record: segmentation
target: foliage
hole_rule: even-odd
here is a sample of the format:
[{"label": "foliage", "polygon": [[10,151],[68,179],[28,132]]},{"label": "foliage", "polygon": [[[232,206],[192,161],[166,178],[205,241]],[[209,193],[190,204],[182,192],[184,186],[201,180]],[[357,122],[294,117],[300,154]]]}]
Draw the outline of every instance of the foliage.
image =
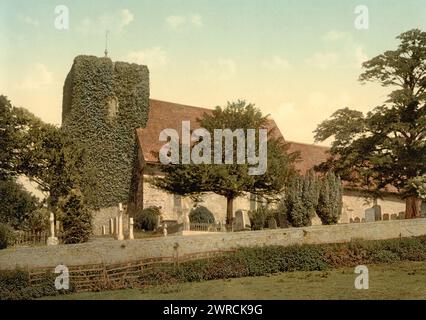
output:
[{"label": "foliage", "polygon": [[414,178],[409,181],[409,188],[410,188],[414,189],[418,196],[422,199],[426,200],[426,174],[423,175],[418,177],[416,177]]},{"label": "foliage", "polygon": [[311,225],[311,220],[315,215],[319,197],[320,183],[319,179],[315,174],[313,170],[309,170],[304,176],[299,176],[297,175],[293,176],[288,185],[285,193],[280,205],[280,209],[285,215],[289,223],[294,227],[302,227]]},{"label": "foliage", "polygon": [[10,226],[6,225],[8,224],[0,223],[0,250],[3,249],[7,248],[12,242],[13,244],[14,235],[13,230]]},{"label": "foliage", "polygon": [[42,207],[35,210],[30,214],[28,218],[25,222],[24,227],[26,229],[37,233],[49,230],[49,225],[50,211],[46,208]]},{"label": "foliage", "polygon": [[274,212],[269,209],[265,206],[262,205],[255,209],[257,210],[249,211],[249,215],[251,227],[252,230],[263,230],[261,229],[268,227],[267,223],[269,218],[274,218]]},{"label": "foliage", "polygon": [[[246,154],[245,158],[245,164],[237,164],[237,144],[234,143],[233,164],[217,164],[163,165],[161,169],[165,172],[165,177],[158,177],[150,181],[155,186],[168,192],[185,196],[198,195],[207,192],[212,192],[224,196],[227,200],[227,223],[228,228],[232,225],[233,215],[233,200],[238,197],[248,192],[266,197],[274,197],[283,190],[285,183],[294,171],[293,162],[299,157],[297,153],[287,153],[288,147],[282,140],[275,138],[278,134],[271,129],[268,133],[267,164],[266,173],[262,175],[249,175],[248,171],[249,167]],[[224,108],[218,107],[209,114],[204,114],[203,118],[198,120],[201,127],[206,129],[214,138],[214,129],[229,129],[233,131],[237,129],[256,129],[256,145],[255,150],[257,155],[259,150],[258,135],[258,129],[266,128],[268,120],[253,104],[248,104],[244,101],[230,103]],[[225,158],[225,148],[223,148],[222,163]],[[210,163],[214,163],[212,157]]]},{"label": "foliage", "polygon": [[318,203],[316,212],[319,217],[324,225],[337,224],[339,220],[340,216],[342,212],[342,204],[343,206],[342,197],[343,191],[342,184],[340,178],[336,176],[333,172],[327,172],[324,177],[320,181]]},{"label": "foliage", "polygon": [[[426,171],[426,98],[426,32],[414,29],[401,34],[397,38],[400,42],[396,50],[389,50],[363,63],[364,72],[360,76],[361,82],[373,81],[392,89],[385,104],[366,114],[346,108],[336,111],[329,120],[322,122],[315,131],[315,141],[324,141],[334,136],[331,149],[331,158],[318,168],[327,171],[332,169],[344,180],[352,182],[354,186],[368,188],[376,193],[380,193],[386,190],[386,186],[391,185],[396,188],[415,203],[418,196],[415,189],[411,188],[410,183],[411,179],[424,175]],[[418,216],[418,207],[407,202],[407,217]]]},{"label": "foliage", "polygon": [[135,228],[140,230],[151,231],[155,230],[158,226],[158,219],[161,215],[160,207],[153,206],[143,209],[136,210],[134,224]]},{"label": "foliage", "polygon": [[15,178],[10,177],[4,180],[0,180],[0,223],[4,223],[8,224],[14,228],[17,229],[21,228],[31,215],[32,212],[38,207],[38,199],[26,191],[22,185],[17,182]]},{"label": "foliage", "polygon": [[203,206],[196,206],[198,207],[194,208],[190,211],[189,218],[190,222],[195,223],[200,223],[211,224],[215,223],[215,219],[213,213],[207,208]]},{"label": "foliage", "polygon": [[92,217],[91,212],[87,206],[83,195],[79,189],[72,189],[68,195],[59,199],[59,211],[57,216],[62,222],[64,233],[64,243],[69,244],[87,242],[92,232]]},{"label": "foliage", "polygon": [[171,273],[176,282],[186,282],[254,276],[263,276],[280,272],[307,271],[319,271],[345,267],[351,267],[364,264],[371,264],[390,263],[402,261],[426,261],[426,237],[370,241],[356,241],[348,243],[338,244],[307,245],[281,246],[270,246],[241,248],[234,253],[230,253],[223,256],[202,260],[181,263],[177,271]]},{"label": "foliage", "polygon": [[[75,59],[71,70],[66,79],[63,97],[63,127],[66,133],[75,141],[81,142],[87,151],[87,163],[84,169],[94,174],[98,183],[92,192],[93,196],[88,200],[96,207],[114,206],[120,202],[127,202],[131,189],[135,187],[132,183],[133,168],[137,160],[136,151],[135,128],[144,127],[147,121],[149,106],[149,87],[148,70],[146,66],[117,62],[113,63],[109,58],[99,58],[92,56],[79,56]],[[85,196],[89,196],[88,192],[84,192]]]},{"label": "foliage", "polygon": [[0,300],[30,300],[46,296],[53,296],[75,292],[74,287],[70,284],[70,290],[56,290],[54,286],[56,275],[52,273],[46,273],[37,284],[31,284],[29,281],[29,276],[27,272],[19,270],[12,271],[0,271]]}]

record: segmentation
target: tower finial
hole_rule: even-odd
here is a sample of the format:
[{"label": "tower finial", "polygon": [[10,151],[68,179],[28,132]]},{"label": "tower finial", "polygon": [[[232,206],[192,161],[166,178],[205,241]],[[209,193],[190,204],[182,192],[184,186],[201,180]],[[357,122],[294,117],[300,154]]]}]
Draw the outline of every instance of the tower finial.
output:
[{"label": "tower finial", "polygon": [[108,57],[108,39],[109,31],[107,30],[105,34],[105,52],[104,50],[105,57]]}]

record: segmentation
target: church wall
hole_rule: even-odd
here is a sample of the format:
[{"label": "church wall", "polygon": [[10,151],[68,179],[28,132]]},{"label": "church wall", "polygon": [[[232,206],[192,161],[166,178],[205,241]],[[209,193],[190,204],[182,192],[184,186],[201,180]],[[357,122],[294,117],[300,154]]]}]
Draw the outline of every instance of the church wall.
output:
[{"label": "church wall", "polygon": [[[179,196],[173,195],[155,188],[149,184],[146,180],[149,176],[145,175],[144,177],[143,190],[143,204],[144,208],[151,206],[160,206],[164,220],[176,220],[180,223],[183,223],[182,208],[182,202]],[[202,196],[203,202],[199,204],[208,208],[214,215],[216,222],[220,222],[225,223],[226,219],[226,205],[227,207],[226,199],[222,196],[212,193],[210,193]],[[243,210],[250,210],[250,200],[248,195],[243,197],[240,197],[234,200],[234,204],[233,206],[234,212],[240,209]],[[191,208],[194,203],[190,200],[190,204]]]}]

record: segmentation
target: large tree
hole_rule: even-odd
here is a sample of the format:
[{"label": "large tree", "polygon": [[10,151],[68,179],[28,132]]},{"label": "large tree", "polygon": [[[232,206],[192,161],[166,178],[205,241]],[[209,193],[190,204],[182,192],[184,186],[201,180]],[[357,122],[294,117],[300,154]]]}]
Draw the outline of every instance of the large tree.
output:
[{"label": "large tree", "polygon": [[401,41],[397,49],[387,51],[362,64],[365,71],[360,75],[360,82],[372,81],[380,83],[384,87],[388,87],[392,89],[385,103],[365,115],[361,112],[348,109],[342,109],[335,112],[330,119],[321,123],[315,131],[315,141],[324,141],[330,137],[334,138],[331,149],[331,158],[319,167],[324,170],[332,169],[343,179],[351,182],[357,186],[366,188],[379,194],[386,189],[395,188],[400,192],[406,200],[406,217],[411,218],[419,215],[419,194],[412,182],[416,177],[426,174],[426,33],[416,29],[401,34],[396,38]]},{"label": "large tree", "polygon": [[[244,164],[237,160],[237,144],[234,137],[233,146],[233,164],[214,164],[211,154],[211,164],[171,164],[161,166],[165,176],[155,178],[150,182],[155,186],[168,192],[185,196],[197,196],[203,193],[212,192],[225,197],[227,201],[226,227],[231,230],[233,218],[233,203],[236,198],[248,192],[262,196],[273,200],[278,199],[278,195],[284,188],[286,181],[294,172],[293,162],[298,158],[298,153],[287,153],[288,147],[271,129],[268,133],[267,150],[267,165],[265,174],[255,175],[250,175],[247,153],[244,153]],[[260,129],[267,127],[268,119],[252,104],[248,104],[244,101],[238,101],[233,103],[228,103],[226,107],[218,107],[210,114],[206,114],[198,121],[201,127],[206,129],[213,138],[215,129],[229,129],[234,132],[238,129],[256,129],[256,135],[255,154],[259,154],[258,134]],[[226,153],[223,147],[221,160],[225,163]]]},{"label": "large tree", "polygon": [[82,186],[87,190],[91,185],[84,169],[84,150],[70,141],[60,128],[50,124],[45,123],[25,109],[12,106],[11,102],[4,96],[0,94],[0,150],[0,180],[11,179],[22,175],[27,177],[36,183],[41,191],[47,195],[49,202],[53,207],[57,204],[59,197],[64,196],[73,188]]}]

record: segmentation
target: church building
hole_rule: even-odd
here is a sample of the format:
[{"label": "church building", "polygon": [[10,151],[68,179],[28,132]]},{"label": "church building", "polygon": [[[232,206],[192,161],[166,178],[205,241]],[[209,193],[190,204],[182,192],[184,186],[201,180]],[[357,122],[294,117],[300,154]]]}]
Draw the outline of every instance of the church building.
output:
[{"label": "church building", "polygon": [[[128,208],[156,206],[161,207],[162,219],[182,223],[182,200],[180,196],[169,194],[153,187],[147,182],[147,178],[153,175],[160,175],[158,153],[164,144],[158,137],[163,129],[170,128],[180,132],[182,121],[190,121],[192,130],[200,126],[196,119],[202,117],[204,113],[211,113],[212,109],[150,99],[149,91],[149,72],[146,66],[121,62],[113,62],[109,57],[77,56],[74,61],[73,65],[65,81],[63,95],[62,126],[76,141],[85,145],[90,169],[94,171],[97,186],[93,196],[97,209],[93,214],[94,234],[99,234],[103,225],[108,225],[109,219],[117,215],[117,204],[122,201]],[[365,220],[365,211],[373,206],[380,206],[381,216],[385,214],[396,216],[405,210],[405,203],[396,192],[389,191],[383,199],[368,199],[358,191],[345,188],[343,199],[343,212],[339,223],[360,222]],[[301,160],[295,164],[298,171],[303,173],[326,160],[328,156],[326,147],[286,141],[290,146],[289,152],[300,151]],[[203,197],[202,205],[206,207],[214,214],[216,222],[224,222],[226,218],[226,199],[216,194],[208,194]],[[234,201],[234,210],[252,211],[257,204],[254,197],[249,194]],[[273,119],[270,118],[268,124],[274,133],[284,138]],[[319,218],[313,218],[313,224],[320,224]]]}]

